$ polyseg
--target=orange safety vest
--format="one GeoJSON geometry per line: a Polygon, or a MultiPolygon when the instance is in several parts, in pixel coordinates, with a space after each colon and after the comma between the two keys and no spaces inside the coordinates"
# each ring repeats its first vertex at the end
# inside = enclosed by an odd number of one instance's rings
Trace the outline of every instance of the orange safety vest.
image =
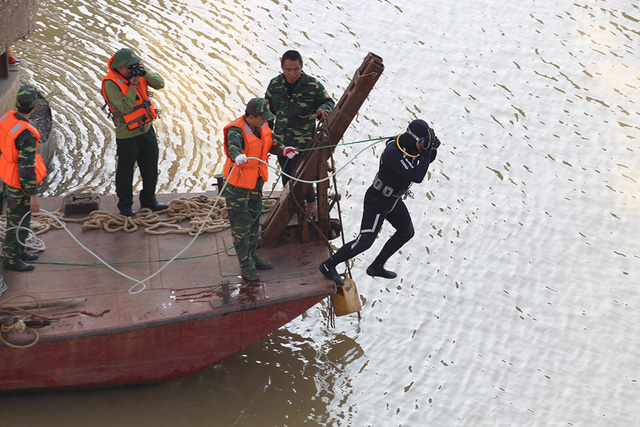
{"type": "Polygon", "coordinates": [[[227,139],[228,129],[232,127],[237,127],[242,130],[244,141],[244,146],[243,153],[248,157],[253,157],[261,159],[266,162],[268,162],[269,151],[274,144],[272,134],[270,129],[266,123],[261,126],[260,131],[262,139],[258,138],[253,132],[249,125],[245,121],[243,115],[224,127],[224,149],[227,159],[224,168],[224,175],[228,183],[236,187],[252,190],[256,187],[258,177],[262,178],[265,183],[268,179],[268,168],[264,163],[251,159],[246,163],[236,167],[230,177],[230,172],[235,164],[229,156],[227,148],[227,139]]]}
{"type": "MultiPolygon", "coordinates": [[[[19,153],[15,145],[15,141],[22,131],[26,129],[36,137],[36,152],[40,139],[40,132],[27,121],[19,120],[15,117],[16,110],[10,110],[0,118],[0,177],[5,184],[15,188],[21,188],[20,179],[18,168],[18,161],[19,153]]],[[[36,182],[39,184],[46,175],[46,167],[40,154],[36,154],[35,162],[36,182]]]]}
{"type": "Polygon", "coordinates": [[[126,95],[130,87],[129,81],[114,69],[110,67],[113,61],[113,56],[108,60],[109,73],[102,79],[102,94],[106,104],[102,107],[108,106],[110,111],[109,117],[113,119],[114,125],[117,124],[117,120],[121,117],[124,124],[126,124],[129,130],[135,129],[157,118],[158,116],[158,110],[149,93],[147,80],[142,76],[136,88],[137,91],[136,102],[131,112],[124,114],[118,111],[108,100],[105,90],[105,83],[109,80],[114,82],[118,86],[122,93],[126,95]]]}

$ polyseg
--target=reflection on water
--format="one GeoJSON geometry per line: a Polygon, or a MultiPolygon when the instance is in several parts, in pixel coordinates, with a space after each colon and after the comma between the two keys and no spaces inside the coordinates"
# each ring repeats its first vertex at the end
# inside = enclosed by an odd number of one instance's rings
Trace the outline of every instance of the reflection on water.
{"type": "MultiPolygon", "coordinates": [[[[212,4],[194,6],[172,2],[143,2],[133,1],[127,9],[117,10],[105,3],[76,3],[42,2],[37,36],[25,43],[28,80],[33,81],[52,103],[61,145],[48,186],[50,194],[62,194],[81,185],[94,185],[106,192],[113,192],[113,176],[115,165],[115,142],[111,125],[101,109],[104,103],[99,89],[108,58],[121,47],[129,46],[136,50],[150,67],[160,72],[168,83],[164,90],[154,92],[162,110],[162,117],[157,123],[160,147],[161,192],[205,191],[217,169],[221,168],[221,128],[228,122],[239,115],[250,97],[262,95],[262,82],[249,60],[259,59],[255,51],[260,36],[253,15],[240,6],[241,2],[220,7],[212,4]],[[131,10],[135,10],[134,19],[130,18],[131,10]]],[[[278,68],[275,62],[269,73],[275,74],[278,68]]]]}
{"type": "MultiPolygon", "coordinates": [[[[221,128],[239,114],[248,98],[261,95],[279,68],[278,56],[291,47],[302,51],[306,72],[319,78],[334,97],[338,99],[367,51],[383,56],[386,70],[345,135],[345,142],[399,133],[413,117],[431,122],[443,144],[426,183],[412,187],[416,199],[407,201],[418,234],[385,266],[400,273],[397,281],[371,280],[363,271],[393,231],[386,225],[374,247],[354,260],[353,272],[364,302],[361,322],[353,316],[337,319],[335,330],[326,328],[326,306],[316,307],[264,341],[202,372],[158,386],[89,392],[52,393],[2,398],[0,407],[13,424],[114,425],[410,425],[635,425],[638,419],[640,357],[638,352],[640,244],[633,227],[640,222],[639,165],[640,95],[639,4],[617,0],[579,3],[432,1],[427,8],[409,0],[354,2],[160,0],[125,2],[123,9],[101,0],[93,3],[41,1],[37,33],[14,49],[28,66],[25,77],[45,94],[52,106],[60,143],[47,194],[61,194],[85,184],[113,193],[115,146],[113,132],[101,109],[99,87],[109,55],[124,45],[131,46],[165,77],[168,86],[155,94],[164,112],[157,125],[161,150],[160,190],[164,192],[205,191],[221,168],[221,128]]],[[[347,241],[358,233],[363,196],[382,148],[378,146],[355,158],[362,146],[346,146],[336,149],[337,167],[347,165],[339,179],[347,241]]]]}

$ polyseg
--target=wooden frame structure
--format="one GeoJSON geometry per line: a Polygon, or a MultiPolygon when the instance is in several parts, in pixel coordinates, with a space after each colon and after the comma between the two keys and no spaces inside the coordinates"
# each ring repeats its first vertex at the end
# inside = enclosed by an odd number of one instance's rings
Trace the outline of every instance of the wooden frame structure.
{"type": "Polygon", "coordinates": [[[317,194],[318,212],[317,225],[325,236],[329,236],[330,228],[328,189],[328,162],[341,138],[384,70],[382,58],[372,53],[367,54],[336,106],[328,118],[320,122],[309,148],[312,149],[302,153],[293,176],[303,181],[290,180],[285,187],[277,204],[265,222],[261,246],[272,247],[277,246],[279,240],[294,215],[296,214],[300,241],[304,243],[313,238],[309,228],[309,222],[304,209],[304,196],[313,184],[305,181],[322,181],[317,184],[317,194]]]}

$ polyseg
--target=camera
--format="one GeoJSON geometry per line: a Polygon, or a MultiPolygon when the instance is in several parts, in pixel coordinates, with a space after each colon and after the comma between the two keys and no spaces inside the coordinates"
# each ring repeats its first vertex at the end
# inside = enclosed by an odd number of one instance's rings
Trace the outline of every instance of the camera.
{"type": "Polygon", "coordinates": [[[134,77],[143,76],[147,73],[146,72],[139,63],[136,63],[129,66],[128,67],[130,77],[134,77]]]}

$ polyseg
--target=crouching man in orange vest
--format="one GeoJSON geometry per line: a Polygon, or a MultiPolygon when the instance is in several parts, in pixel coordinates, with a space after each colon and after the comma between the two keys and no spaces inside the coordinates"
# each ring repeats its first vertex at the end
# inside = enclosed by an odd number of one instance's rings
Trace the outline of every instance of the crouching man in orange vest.
{"type": "Polygon", "coordinates": [[[259,217],[262,206],[262,193],[263,185],[268,179],[268,166],[252,157],[268,162],[269,153],[292,158],[298,154],[298,149],[291,147],[286,147],[273,139],[271,130],[266,122],[273,119],[273,115],[269,109],[267,100],[263,98],[253,98],[247,104],[245,114],[224,127],[224,150],[227,157],[223,172],[227,182],[224,193],[228,211],[234,245],[242,272],[243,279],[250,281],[261,281],[257,270],[267,270],[273,268],[273,264],[261,259],[256,252],[259,227],[259,217]]]}
{"type": "Polygon", "coordinates": [[[31,125],[29,119],[36,106],[37,92],[33,87],[25,85],[18,90],[16,102],[16,110],[10,110],[0,117],[0,177],[4,183],[7,196],[7,231],[3,245],[3,266],[4,270],[25,271],[33,270],[34,266],[25,262],[38,259],[38,254],[27,252],[19,242],[25,242],[28,234],[26,228],[30,227],[31,212],[39,212],[38,186],[46,175],[46,168],[42,159],[37,150],[40,139],[40,134],[36,128],[31,125]],[[16,230],[25,214],[27,215],[21,226],[21,230],[16,230]]]}

